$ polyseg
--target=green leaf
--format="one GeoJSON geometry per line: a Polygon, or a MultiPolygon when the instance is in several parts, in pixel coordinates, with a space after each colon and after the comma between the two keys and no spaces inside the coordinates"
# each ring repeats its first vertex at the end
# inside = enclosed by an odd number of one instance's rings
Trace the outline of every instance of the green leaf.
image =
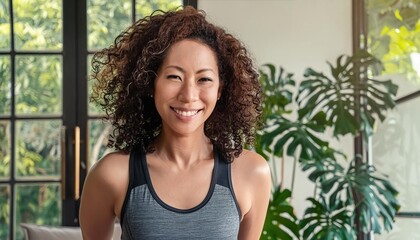
{"type": "Polygon", "coordinates": [[[299,119],[313,119],[319,114],[325,113],[325,118],[333,127],[335,137],[348,134],[353,134],[364,129],[367,133],[371,131],[375,117],[383,120],[385,112],[395,106],[394,98],[398,87],[389,80],[385,81],[380,81],[372,79],[360,79],[358,73],[361,67],[366,68],[378,65],[380,62],[366,51],[360,51],[351,56],[342,55],[337,58],[335,66],[329,63],[332,79],[321,73],[316,71],[311,68],[307,68],[304,74],[305,78],[299,86],[297,101],[299,105],[298,113],[299,119]],[[360,97],[368,99],[363,107],[359,107],[353,103],[360,97]],[[360,116],[365,113],[365,118],[356,118],[356,116],[360,116]],[[369,109],[369,111],[363,111],[363,109],[369,109]],[[369,96],[365,94],[369,92],[369,96]]]}
{"type": "Polygon", "coordinates": [[[354,231],[351,227],[351,211],[346,208],[339,208],[344,204],[333,205],[330,208],[322,195],[320,201],[313,198],[307,198],[313,204],[305,212],[303,219],[300,221],[300,225],[303,231],[303,235],[302,235],[304,239],[340,239],[340,236],[346,236],[351,237],[347,239],[354,239],[354,231]]]}
{"type": "Polygon", "coordinates": [[[293,100],[293,94],[290,88],[295,85],[295,81],[293,79],[293,74],[290,73],[286,73],[282,67],[279,67],[278,74],[276,71],[276,67],[272,64],[264,64],[259,70],[260,76],[260,80],[263,90],[263,95],[264,99],[263,106],[263,121],[266,122],[269,115],[276,114],[282,114],[287,112],[286,108],[293,100]]]}
{"type": "Polygon", "coordinates": [[[297,221],[297,218],[294,213],[293,207],[289,203],[289,199],[291,196],[290,190],[286,189],[282,190],[278,188],[274,191],[272,200],[270,201],[265,222],[264,225],[263,232],[260,239],[289,239],[300,238],[300,228],[297,221]]]}

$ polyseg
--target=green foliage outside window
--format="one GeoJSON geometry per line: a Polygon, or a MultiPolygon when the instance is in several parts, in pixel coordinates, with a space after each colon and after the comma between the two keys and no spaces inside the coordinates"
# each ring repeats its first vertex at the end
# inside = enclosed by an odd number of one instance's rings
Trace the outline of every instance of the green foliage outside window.
{"type": "Polygon", "coordinates": [[[88,40],[88,50],[96,50],[108,47],[113,43],[113,41],[119,32],[128,27],[131,21],[131,0],[117,1],[113,2],[106,0],[87,0],[88,40]]]}
{"type": "Polygon", "coordinates": [[[15,107],[16,114],[60,114],[62,106],[61,95],[62,97],[62,62],[60,56],[16,56],[16,62],[15,84],[14,89],[16,98],[15,107]]]}
{"type": "Polygon", "coordinates": [[[10,106],[11,102],[11,85],[9,80],[10,78],[10,59],[11,58],[7,57],[0,56],[0,80],[1,78],[0,85],[0,115],[9,115],[11,110],[10,106]]]}
{"type": "Polygon", "coordinates": [[[21,50],[62,50],[62,0],[39,0],[35,1],[14,0],[13,4],[15,43],[15,48],[21,50]]]}
{"type": "Polygon", "coordinates": [[[368,38],[368,45],[371,53],[379,59],[383,63],[384,67],[383,74],[403,74],[407,80],[420,83],[420,70],[416,70],[413,65],[413,57],[415,53],[420,54],[420,0],[370,0],[366,1],[366,9],[368,16],[369,29],[368,38]]]}
{"type": "Polygon", "coordinates": [[[18,227],[18,224],[22,222],[33,223],[41,225],[61,225],[61,207],[60,188],[59,184],[26,184],[24,185],[19,185],[15,188],[16,194],[15,206],[16,210],[15,213],[16,221],[15,219],[17,229],[15,239],[23,239],[23,234],[18,227]]]}
{"type": "MultiPolygon", "coordinates": [[[[130,25],[132,19],[131,0],[127,0],[112,2],[108,0],[87,0],[88,32],[88,50],[95,50],[109,47],[113,43],[116,36],[130,25]]],[[[166,11],[169,10],[174,9],[182,5],[182,0],[144,0],[142,1],[136,1],[135,11],[136,9],[136,19],[150,15],[154,10],[158,9],[166,11]]]]}
{"type": "Polygon", "coordinates": [[[182,6],[183,2],[182,0],[175,0],[171,1],[165,0],[145,0],[143,1],[137,1],[135,6],[136,12],[136,19],[137,19],[150,15],[154,10],[158,9],[166,11],[168,10],[175,9],[181,6],[182,6]]]}
{"type": "Polygon", "coordinates": [[[0,39],[2,39],[0,42],[0,50],[9,50],[10,48],[10,31],[9,10],[8,1],[1,1],[0,4],[0,39]]]}
{"type": "Polygon", "coordinates": [[[10,209],[9,205],[10,195],[10,190],[9,186],[4,185],[0,185],[0,239],[8,239],[7,237],[9,234],[7,227],[9,224],[10,209]]]}

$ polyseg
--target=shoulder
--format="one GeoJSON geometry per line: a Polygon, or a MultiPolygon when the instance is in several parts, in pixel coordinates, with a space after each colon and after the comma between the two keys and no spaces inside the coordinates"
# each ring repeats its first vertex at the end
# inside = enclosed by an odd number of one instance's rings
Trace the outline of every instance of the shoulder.
{"type": "Polygon", "coordinates": [[[232,164],[232,181],[234,190],[239,207],[241,211],[241,224],[238,239],[258,239],[261,233],[270,196],[271,192],[271,179],[270,168],[266,160],[257,153],[249,150],[244,150],[239,157],[234,160],[232,164]]]}
{"type": "Polygon", "coordinates": [[[108,183],[114,179],[118,179],[124,175],[128,174],[128,169],[129,155],[121,152],[113,152],[109,153],[95,163],[89,171],[88,177],[94,178],[98,178],[102,179],[108,183]]]}
{"type": "Polygon", "coordinates": [[[271,177],[270,168],[266,160],[262,156],[257,153],[253,151],[248,150],[244,150],[239,157],[234,160],[232,164],[232,179],[234,183],[234,188],[238,195],[239,200],[245,199],[245,202],[250,200],[257,196],[260,196],[269,194],[271,189],[271,177]]]}
{"type": "Polygon", "coordinates": [[[250,176],[264,179],[270,178],[270,170],[269,166],[267,162],[262,156],[257,153],[253,151],[247,150],[243,150],[239,157],[235,159],[233,163],[233,167],[236,171],[237,174],[242,175],[250,176]]]}
{"type": "Polygon", "coordinates": [[[119,152],[115,152],[106,155],[102,159],[95,163],[93,167],[89,170],[88,175],[84,183],[80,206],[80,224],[84,238],[95,239],[105,239],[112,235],[112,228],[116,216],[119,216],[120,210],[125,194],[129,180],[128,171],[128,163],[129,155],[119,152]]]}
{"type": "Polygon", "coordinates": [[[113,196],[115,201],[118,201],[119,196],[124,193],[128,184],[129,178],[128,174],[129,162],[129,154],[124,153],[120,152],[113,152],[106,155],[101,159],[96,162],[89,171],[87,177],[85,181],[85,185],[87,191],[100,192],[106,192],[112,196],[113,196]]]}
{"type": "Polygon", "coordinates": [[[109,171],[120,171],[127,167],[128,167],[129,155],[129,154],[121,152],[112,152],[107,154],[93,165],[90,171],[92,173],[105,173],[109,171]]]}

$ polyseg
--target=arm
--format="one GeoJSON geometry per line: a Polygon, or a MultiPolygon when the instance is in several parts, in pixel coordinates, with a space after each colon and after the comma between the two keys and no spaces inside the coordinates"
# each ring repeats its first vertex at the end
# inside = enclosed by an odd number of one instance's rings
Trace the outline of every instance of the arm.
{"type": "Polygon", "coordinates": [[[119,215],[119,211],[116,215],[116,206],[119,206],[120,199],[125,197],[125,193],[128,183],[128,163],[125,163],[123,155],[115,153],[106,156],[95,164],[90,171],[85,181],[81,201],[79,218],[80,216],[80,227],[81,227],[84,240],[95,240],[112,239],[115,217],[119,215]],[[124,165],[126,166],[125,171],[124,170],[124,165]]]}
{"type": "Polygon", "coordinates": [[[248,154],[252,159],[245,161],[248,166],[241,167],[246,170],[241,172],[246,173],[245,179],[248,179],[245,196],[250,200],[247,208],[243,214],[243,218],[240,225],[238,239],[243,240],[254,240],[260,238],[265,220],[267,210],[271,193],[271,182],[270,169],[265,159],[255,153],[248,154]]]}

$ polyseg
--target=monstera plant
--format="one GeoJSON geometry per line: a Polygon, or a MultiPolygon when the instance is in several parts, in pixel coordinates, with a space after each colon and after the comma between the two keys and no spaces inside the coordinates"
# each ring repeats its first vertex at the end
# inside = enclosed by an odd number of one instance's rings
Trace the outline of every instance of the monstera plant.
{"type": "MultiPolygon", "coordinates": [[[[290,189],[282,189],[277,180],[278,179],[276,171],[271,171],[274,189],[269,205],[263,232],[260,239],[282,239],[286,240],[296,238],[300,238],[300,229],[298,221],[293,209],[289,202],[291,195],[290,189]]],[[[296,85],[292,74],[286,74],[281,67],[278,78],[275,74],[275,66],[268,64],[264,66],[269,69],[269,76],[261,71],[261,81],[264,91],[263,116],[265,127],[269,127],[272,116],[281,116],[291,112],[285,108],[293,101],[293,87],[296,85]]],[[[279,156],[279,152],[275,154],[273,150],[265,147],[262,143],[262,138],[267,136],[261,131],[257,136],[255,150],[265,157],[267,159],[274,159],[275,155],[279,156]]],[[[275,161],[273,161],[273,166],[276,166],[275,161]]],[[[274,138],[276,136],[270,135],[274,138]]]]}
{"type": "MultiPolygon", "coordinates": [[[[389,80],[385,81],[376,80],[370,77],[372,71],[379,68],[381,63],[366,51],[360,51],[351,56],[342,55],[338,57],[335,65],[328,62],[331,74],[327,75],[310,68],[306,69],[303,79],[297,88],[292,74],[286,72],[280,66],[278,74],[274,65],[268,64],[261,67],[260,74],[265,98],[263,106],[264,120],[264,128],[259,132],[255,149],[273,163],[287,156],[299,162],[302,170],[309,173],[308,178],[315,183],[315,195],[307,200],[312,204],[306,210],[301,219],[297,218],[289,202],[290,190],[281,188],[279,184],[274,184],[274,192],[268,211],[261,239],[355,239],[358,234],[357,229],[366,233],[372,231],[376,233],[392,229],[395,215],[400,207],[396,198],[398,192],[386,177],[377,172],[374,167],[362,161],[359,155],[349,157],[329,145],[329,141],[325,140],[325,132],[332,132],[333,137],[339,139],[345,135],[362,136],[362,141],[366,141],[372,133],[376,121],[385,119],[387,111],[395,106],[394,99],[398,87],[389,80]],[[293,104],[298,107],[296,111],[287,110],[293,104]]],[[[273,169],[273,173],[279,170],[273,169]]]]}

